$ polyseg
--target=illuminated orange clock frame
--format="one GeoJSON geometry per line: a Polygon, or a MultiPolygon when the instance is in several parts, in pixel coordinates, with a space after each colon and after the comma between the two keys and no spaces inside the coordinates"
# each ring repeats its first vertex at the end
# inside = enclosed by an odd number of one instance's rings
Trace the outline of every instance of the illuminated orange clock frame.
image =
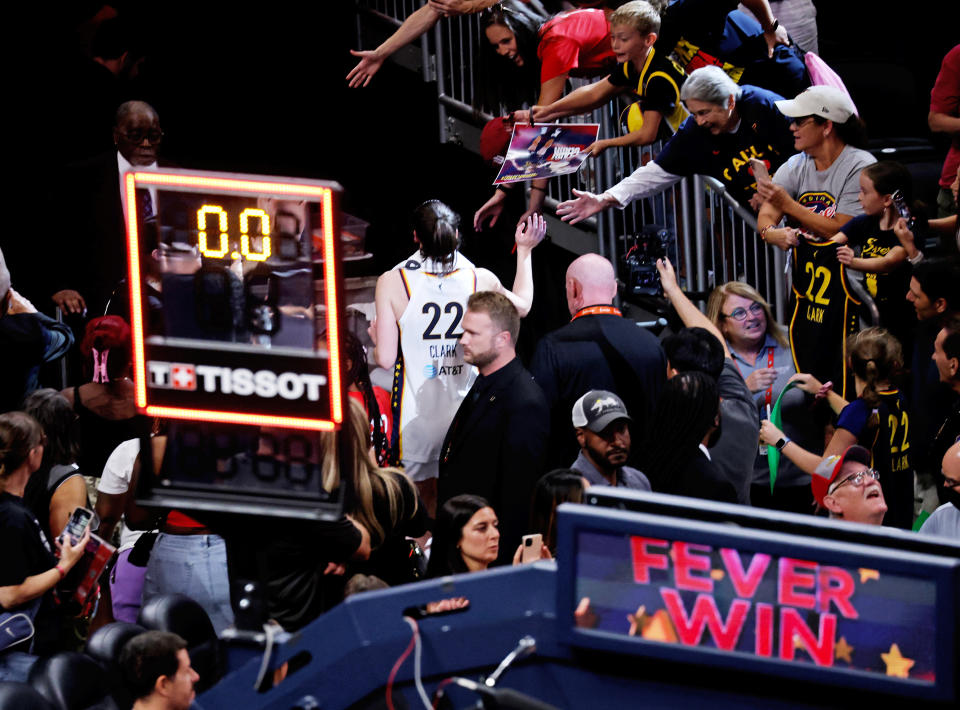
{"type": "MultiPolygon", "coordinates": [[[[314,182],[288,182],[255,176],[229,177],[222,174],[188,173],[184,171],[127,172],[123,177],[126,205],[136,205],[136,189],[151,187],[181,191],[193,189],[207,193],[222,193],[232,195],[268,196],[319,201],[322,208],[322,226],[328,358],[328,379],[331,419],[318,419],[252,414],[244,412],[168,407],[148,404],[146,387],[141,270],[139,260],[139,236],[136,209],[127,209],[127,239],[136,407],[146,415],[166,418],[312,430],[334,430],[343,422],[337,288],[338,278],[336,261],[332,187],[314,182]]],[[[251,217],[259,219],[261,233],[266,235],[270,232],[266,216],[258,210],[248,210],[241,217],[242,244],[245,258],[263,261],[269,256],[270,240],[265,235],[260,253],[250,252],[247,228],[251,217]]],[[[211,226],[221,224],[226,216],[210,207],[211,226]]],[[[209,242],[214,241],[222,246],[223,239],[210,240],[205,236],[205,250],[210,251],[209,242]]]]}

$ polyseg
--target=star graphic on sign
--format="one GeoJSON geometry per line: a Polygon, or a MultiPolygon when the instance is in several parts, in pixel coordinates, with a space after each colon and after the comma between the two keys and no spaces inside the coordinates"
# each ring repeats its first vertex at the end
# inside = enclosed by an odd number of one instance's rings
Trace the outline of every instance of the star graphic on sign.
{"type": "Polygon", "coordinates": [[[803,643],[802,639],[798,634],[794,634],[793,639],[793,648],[797,650],[806,650],[806,646],[803,643]]]}
{"type": "Polygon", "coordinates": [[[899,648],[897,644],[893,643],[888,653],[880,653],[881,657],[886,666],[886,675],[904,678],[909,678],[909,671],[916,662],[912,659],[902,656],[899,648]]]}
{"type": "Polygon", "coordinates": [[[639,635],[649,619],[648,615],[646,614],[645,605],[641,605],[637,610],[635,614],[628,614],[627,619],[630,624],[628,635],[635,636],[639,635]]]}
{"type": "Polygon", "coordinates": [[[838,660],[844,660],[848,663],[852,664],[852,658],[851,658],[854,648],[847,643],[845,637],[841,637],[835,645],[835,658],[838,660]]]}
{"type": "Polygon", "coordinates": [[[858,571],[860,576],[860,580],[861,584],[862,584],[869,580],[879,580],[880,574],[878,570],[865,568],[859,568],[858,571]]]}
{"type": "Polygon", "coordinates": [[[710,576],[712,580],[717,581],[722,581],[725,576],[724,570],[720,569],[711,569],[710,576]]]}

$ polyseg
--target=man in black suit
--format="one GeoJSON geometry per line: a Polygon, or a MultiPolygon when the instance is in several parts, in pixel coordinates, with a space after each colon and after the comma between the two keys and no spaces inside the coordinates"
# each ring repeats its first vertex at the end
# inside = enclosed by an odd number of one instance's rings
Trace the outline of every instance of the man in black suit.
{"type": "MultiPolygon", "coordinates": [[[[102,315],[113,290],[127,274],[127,248],[120,180],[122,173],[130,169],[156,167],[158,148],[163,135],[157,113],[149,104],[139,101],[130,101],[121,105],[117,111],[113,134],[116,151],[110,151],[72,167],[75,205],[72,211],[72,222],[62,235],[62,271],[59,275],[52,300],[65,314],[82,317],[86,312],[91,317],[102,315]]],[[[153,197],[147,190],[138,192],[138,209],[150,215],[154,214],[153,197]]]]}
{"type": "MultiPolygon", "coordinates": [[[[529,368],[543,391],[552,414],[550,438],[546,462],[548,468],[565,467],[579,453],[569,414],[576,401],[588,390],[605,390],[614,393],[622,399],[632,419],[631,433],[636,441],[642,441],[646,434],[650,414],[666,379],[666,357],[657,339],[612,305],[617,289],[615,272],[609,260],[596,254],[585,254],[573,261],[566,272],[565,289],[571,322],[542,338],[538,344],[529,368]]],[[[631,453],[631,465],[637,466],[639,451],[631,453]]]]}
{"type": "Polygon", "coordinates": [[[507,297],[491,292],[477,292],[469,298],[462,322],[463,332],[461,339],[465,361],[477,367],[480,374],[453,419],[442,446],[439,473],[438,506],[458,494],[471,493],[486,498],[499,517],[501,537],[499,562],[509,563],[528,526],[531,496],[542,471],[549,428],[549,409],[542,391],[516,356],[515,345],[519,329],[519,314],[507,297]]]}

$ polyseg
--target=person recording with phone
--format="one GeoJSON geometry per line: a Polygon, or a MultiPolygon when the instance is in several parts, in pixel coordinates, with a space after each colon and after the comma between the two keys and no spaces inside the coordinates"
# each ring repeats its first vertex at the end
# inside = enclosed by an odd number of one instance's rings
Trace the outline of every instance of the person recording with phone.
{"type": "Polygon", "coordinates": [[[910,305],[904,297],[909,287],[911,265],[918,263],[924,257],[919,249],[911,258],[901,244],[908,231],[921,242],[926,226],[923,204],[912,201],[912,179],[906,167],[895,161],[883,161],[868,166],[860,173],[858,198],[865,214],[853,218],[842,227],[832,240],[842,245],[837,250],[837,260],[850,269],[864,273],[866,289],[875,302],[880,314],[880,325],[891,331],[900,341],[906,351],[910,351],[914,322],[910,305]]]}
{"type": "Polygon", "coordinates": [[[88,527],[77,541],[54,542],[59,558],[54,553],[36,518],[23,504],[22,498],[29,476],[41,466],[44,449],[44,434],[36,420],[22,412],[0,413],[0,547],[3,551],[3,563],[0,567],[0,624],[9,620],[9,613],[23,613],[31,619],[36,633],[32,636],[10,639],[4,638],[0,653],[0,680],[26,681],[30,669],[37,658],[33,653],[44,654],[55,652],[58,621],[51,592],[82,557],[89,539],[88,527]]]}

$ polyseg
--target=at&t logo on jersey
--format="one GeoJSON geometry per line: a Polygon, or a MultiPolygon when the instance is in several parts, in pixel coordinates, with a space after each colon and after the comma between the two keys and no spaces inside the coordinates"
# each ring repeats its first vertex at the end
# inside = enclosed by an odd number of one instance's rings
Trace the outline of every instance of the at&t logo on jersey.
{"type": "Polygon", "coordinates": [[[234,368],[210,365],[198,365],[157,361],[147,361],[149,387],[163,389],[195,391],[201,388],[203,392],[254,396],[266,399],[279,397],[289,400],[298,400],[304,398],[310,401],[320,401],[321,388],[327,384],[327,377],[323,375],[288,372],[278,373],[265,369],[255,371],[245,368],[234,368]]]}
{"type": "Polygon", "coordinates": [[[446,365],[438,366],[432,363],[429,363],[423,367],[423,375],[425,379],[432,379],[440,375],[450,375],[457,376],[461,374],[464,366],[463,364],[453,365],[446,365]]]}

